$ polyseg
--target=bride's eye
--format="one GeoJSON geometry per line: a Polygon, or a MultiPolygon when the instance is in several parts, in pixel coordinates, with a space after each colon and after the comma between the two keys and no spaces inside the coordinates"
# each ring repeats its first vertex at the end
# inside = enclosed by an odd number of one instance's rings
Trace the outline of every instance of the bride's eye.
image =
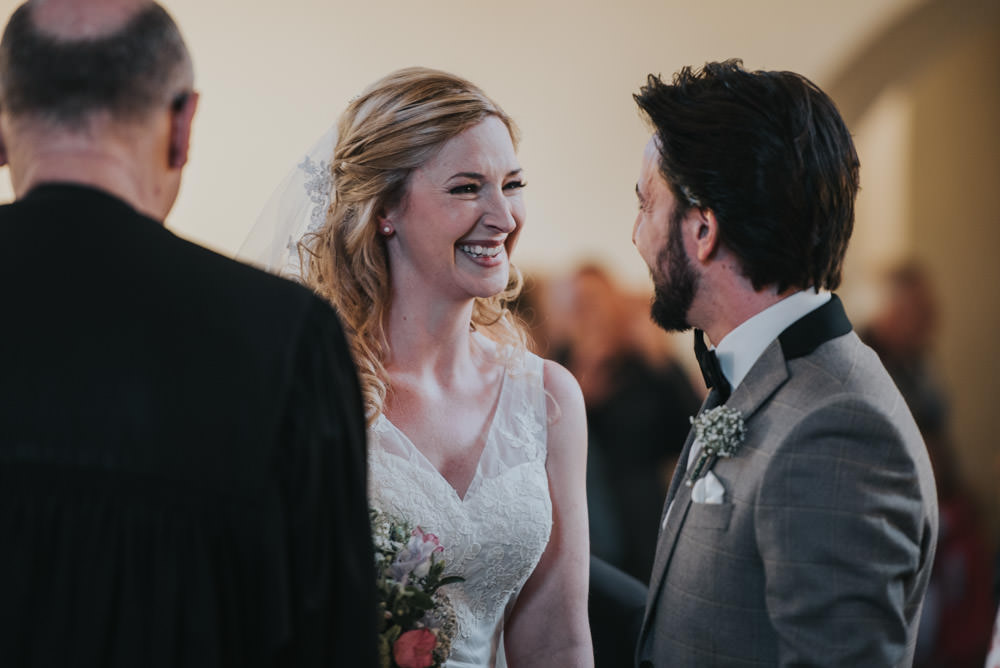
{"type": "Polygon", "coordinates": [[[527,183],[523,180],[516,180],[508,183],[504,185],[504,190],[514,191],[526,187],[527,183]]]}
{"type": "Polygon", "coordinates": [[[465,194],[476,194],[479,190],[479,185],[474,183],[468,183],[470,184],[465,184],[454,187],[449,190],[450,194],[460,195],[465,194]]]}

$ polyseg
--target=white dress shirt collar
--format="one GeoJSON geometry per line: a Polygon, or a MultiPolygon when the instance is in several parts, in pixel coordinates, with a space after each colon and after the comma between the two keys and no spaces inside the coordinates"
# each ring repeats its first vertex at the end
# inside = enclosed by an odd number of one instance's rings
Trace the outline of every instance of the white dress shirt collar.
{"type": "Polygon", "coordinates": [[[722,372],[735,390],[763,352],[786,328],[804,316],[828,302],[832,295],[828,292],[818,292],[808,289],[793,294],[748,319],[723,337],[715,349],[722,372]]]}

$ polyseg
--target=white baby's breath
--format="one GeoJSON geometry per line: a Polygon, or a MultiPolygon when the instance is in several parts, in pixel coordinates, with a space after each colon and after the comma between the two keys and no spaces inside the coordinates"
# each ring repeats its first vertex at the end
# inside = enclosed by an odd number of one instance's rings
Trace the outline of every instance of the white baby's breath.
{"type": "Polygon", "coordinates": [[[705,411],[691,418],[696,440],[701,446],[701,453],[686,484],[691,485],[710,470],[719,457],[727,458],[735,455],[746,436],[746,429],[742,414],[735,409],[722,405],[705,411]]]}

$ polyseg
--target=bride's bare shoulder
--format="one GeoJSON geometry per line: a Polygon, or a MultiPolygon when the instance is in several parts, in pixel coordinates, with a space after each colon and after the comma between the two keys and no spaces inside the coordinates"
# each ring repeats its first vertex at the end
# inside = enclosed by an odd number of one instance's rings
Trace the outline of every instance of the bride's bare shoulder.
{"type": "Polygon", "coordinates": [[[555,440],[586,441],[586,424],[584,400],[579,384],[573,375],[563,366],[551,360],[543,360],[543,381],[547,399],[547,407],[550,436],[549,441],[551,446],[554,435],[563,437],[555,440]]]}

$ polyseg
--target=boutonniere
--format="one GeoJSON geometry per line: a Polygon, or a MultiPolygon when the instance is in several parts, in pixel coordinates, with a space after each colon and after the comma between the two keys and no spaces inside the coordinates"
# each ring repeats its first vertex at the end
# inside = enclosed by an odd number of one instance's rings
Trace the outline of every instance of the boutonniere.
{"type": "Polygon", "coordinates": [[[709,471],[719,457],[729,458],[735,455],[746,436],[746,429],[742,414],[738,411],[723,405],[705,411],[690,419],[694,429],[696,441],[701,444],[701,452],[686,483],[689,487],[709,471]]]}

